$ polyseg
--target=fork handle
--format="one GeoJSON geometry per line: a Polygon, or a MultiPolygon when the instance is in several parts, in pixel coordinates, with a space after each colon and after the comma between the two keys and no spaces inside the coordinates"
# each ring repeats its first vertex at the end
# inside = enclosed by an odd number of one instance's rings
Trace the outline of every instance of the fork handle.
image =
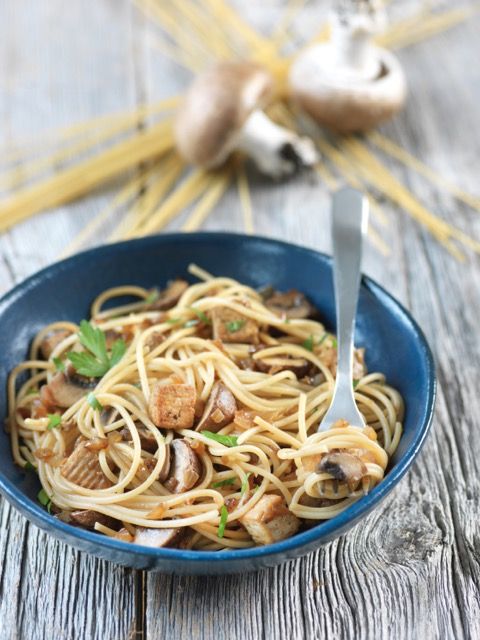
{"type": "Polygon", "coordinates": [[[354,425],[363,426],[364,420],[356,406],[352,382],[353,372],[353,358],[355,319],[360,286],[363,237],[366,233],[368,224],[368,202],[361,192],[348,187],[340,190],[334,194],[332,206],[332,238],[334,262],[334,283],[337,325],[337,348],[338,352],[337,375],[332,403],[322,423],[322,428],[329,428],[336,420],[343,419],[354,425]]]}

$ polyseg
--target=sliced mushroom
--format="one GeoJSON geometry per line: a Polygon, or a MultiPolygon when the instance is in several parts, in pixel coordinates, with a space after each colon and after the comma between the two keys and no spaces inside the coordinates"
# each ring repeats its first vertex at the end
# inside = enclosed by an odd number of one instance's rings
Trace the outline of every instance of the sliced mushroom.
{"type": "Polygon", "coordinates": [[[50,382],[41,388],[41,398],[43,403],[49,406],[56,406],[64,408],[70,407],[96,387],[98,381],[92,378],[88,378],[76,374],[72,367],[68,367],[66,371],[56,373],[50,382]]]}
{"type": "Polygon", "coordinates": [[[362,478],[368,473],[367,468],[363,461],[357,456],[346,451],[331,451],[323,456],[318,466],[318,472],[327,473],[340,482],[346,482],[350,490],[354,489],[362,478]]]}
{"type": "Polygon", "coordinates": [[[282,371],[292,371],[298,379],[309,375],[313,367],[312,363],[305,359],[301,358],[294,358],[290,356],[277,357],[259,358],[253,360],[254,364],[256,370],[272,375],[282,371]]]}
{"type": "MultiPolygon", "coordinates": [[[[144,451],[148,451],[150,453],[154,453],[157,451],[158,447],[157,441],[151,431],[145,427],[137,424],[136,428],[140,439],[141,447],[144,451]]],[[[132,440],[132,435],[129,429],[125,427],[120,432],[123,440],[131,442],[132,440]]]]}
{"type": "Polygon", "coordinates": [[[64,340],[71,335],[71,331],[64,329],[57,329],[47,334],[42,340],[40,344],[40,351],[44,359],[48,360],[56,347],[64,340]]]}
{"type": "Polygon", "coordinates": [[[91,441],[84,439],[78,440],[73,451],[67,459],[63,463],[61,470],[61,475],[71,482],[87,489],[104,489],[109,487],[113,484],[105,475],[100,465],[98,454],[97,452],[89,450],[88,446],[91,441]]]}
{"type": "Polygon", "coordinates": [[[282,496],[270,494],[266,494],[260,498],[256,505],[242,517],[239,520],[256,543],[262,545],[270,544],[294,535],[297,531],[300,525],[300,521],[294,514],[290,512],[282,496]]]}
{"type": "Polygon", "coordinates": [[[202,417],[196,429],[198,431],[205,429],[210,430],[215,432],[230,423],[234,418],[237,407],[236,401],[234,396],[231,392],[221,381],[215,383],[212,389],[202,417]]]}
{"type": "Polygon", "coordinates": [[[98,523],[115,530],[119,528],[119,521],[111,517],[93,510],[77,510],[70,513],[70,520],[71,524],[78,525],[84,528],[93,530],[95,527],[95,523],[98,523]]]}
{"type": "Polygon", "coordinates": [[[265,306],[277,315],[289,319],[302,319],[311,318],[317,315],[317,311],[313,305],[307,299],[304,294],[294,289],[282,293],[275,291],[269,297],[265,299],[265,306]]]}
{"type": "Polygon", "coordinates": [[[185,280],[177,279],[176,280],[169,282],[166,288],[160,292],[158,298],[153,303],[149,304],[148,309],[163,311],[173,308],[178,302],[183,294],[189,286],[185,280]]]}
{"type": "MultiPolygon", "coordinates": [[[[142,481],[146,480],[151,474],[155,468],[158,462],[157,458],[153,457],[151,458],[144,458],[142,463],[139,468],[138,475],[142,481]]],[[[165,459],[156,479],[160,482],[164,482],[168,478],[170,470],[171,464],[171,458],[170,445],[166,445],[165,459]]]]}
{"type": "Polygon", "coordinates": [[[157,548],[166,547],[173,547],[180,542],[184,535],[184,527],[156,529],[156,528],[138,527],[134,536],[133,543],[144,546],[157,548]]]}
{"type": "Polygon", "coordinates": [[[172,493],[182,493],[188,491],[194,487],[200,478],[202,473],[202,465],[200,460],[187,441],[183,439],[172,440],[171,447],[172,460],[168,479],[164,484],[172,493]]]}
{"type": "Polygon", "coordinates": [[[262,172],[275,178],[279,178],[294,173],[300,168],[313,166],[317,160],[317,154],[311,139],[299,137],[293,132],[272,122],[261,109],[268,103],[273,93],[273,79],[263,67],[247,62],[223,62],[215,65],[197,78],[187,93],[175,123],[175,136],[177,149],[182,157],[192,163],[205,168],[214,168],[223,164],[234,150],[238,149],[250,156],[262,172]]]}
{"type": "Polygon", "coordinates": [[[156,426],[174,430],[183,429],[188,429],[193,426],[195,415],[196,395],[196,391],[193,386],[185,384],[165,384],[161,382],[157,382],[154,386],[151,392],[149,402],[149,413],[153,422],[156,426]]]}

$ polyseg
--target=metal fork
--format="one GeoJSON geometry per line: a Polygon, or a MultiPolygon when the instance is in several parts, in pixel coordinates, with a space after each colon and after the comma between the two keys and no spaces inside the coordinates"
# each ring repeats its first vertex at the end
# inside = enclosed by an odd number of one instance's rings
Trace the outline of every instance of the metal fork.
{"type": "Polygon", "coordinates": [[[318,431],[329,430],[337,420],[346,420],[349,424],[364,428],[365,422],[355,403],[353,385],[353,356],[355,320],[361,276],[361,265],[363,238],[366,234],[368,225],[368,202],[361,192],[347,187],[336,192],[333,197],[331,226],[334,262],[334,282],[337,328],[337,351],[338,355],[337,372],[332,400],[328,410],[318,427],[318,431]]]}

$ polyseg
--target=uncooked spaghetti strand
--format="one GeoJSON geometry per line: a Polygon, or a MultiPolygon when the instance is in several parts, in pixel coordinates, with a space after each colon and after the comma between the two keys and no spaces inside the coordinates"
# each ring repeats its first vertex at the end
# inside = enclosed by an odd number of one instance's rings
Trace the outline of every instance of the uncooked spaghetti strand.
{"type": "Polygon", "coordinates": [[[138,230],[135,235],[142,236],[160,230],[185,207],[194,202],[215,179],[213,174],[207,173],[202,170],[194,170],[167,198],[160,206],[138,230]]]}
{"type": "Polygon", "coordinates": [[[480,197],[475,196],[468,193],[459,188],[438,174],[410,153],[395,143],[390,139],[376,131],[369,133],[367,139],[380,149],[422,175],[441,188],[452,194],[455,198],[471,207],[477,211],[480,211],[480,197]]]}
{"type": "Polygon", "coordinates": [[[173,139],[170,124],[162,122],[117,144],[93,158],[85,160],[70,168],[66,169],[49,179],[19,192],[0,206],[0,232],[40,211],[62,205],[69,202],[140,163],[160,156],[173,147],[173,139]]]}
{"type": "Polygon", "coordinates": [[[425,226],[434,235],[440,239],[447,239],[454,238],[474,251],[480,254],[480,243],[455,227],[435,216],[416,200],[414,196],[392,175],[368,149],[364,144],[355,139],[346,139],[342,144],[356,159],[358,168],[370,176],[378,176],[377,181],[384,185],[383,192],[386,186],[389,197],[405,208],[408,212],[425,226]]]}
{"type": "Polygon", "coordinates": [[[231,168],[229,167],[220,172],[216,180],[209,186],[181,229],[184,231],[194,231],[198,229],[222,197],[228,188],[231,180],[231,168]]]}
{"type": "Polygon", "coordinates": [[[97,214],[91,222],[76,236],[72,242],[67,245],[59,257],[63,258],[77,251],[88,239],[92,237],[103,224],[110,218],[111,214],[136,196],[148,178],[152,175],[153,169],[143,172],[129,180],[118,192],[112,200],[105,206],[101,212],[97,214]]]}
{"type": "Polygon", "coordinates": [[[244,164],[242,163],[237,170],[237,187],[243,214],[244,226],[245,232],[248,234],[254,234],[253,209],[251,199],[251,195],[247,177],[244,164]]]}
{"type": "Polygon", "coordinates": [[[146,187],[145,193],[139,202],[133,207],[124,220],[110,236],[110,241],[133,238],[135,234],[158,206],[162,199],[170,190],[179,178],[184,167],[182,161],[174,155],[170,162],[167,161],[167,166],[161,164],[160,169],[162,172],[157,179],[146,187]]]}
{"type": "Polygon", "coordinates": [[[123,125],[126,131],[142,122],[148,116],[152,116],[156,114],[171,111],[177,108],[181,98],[177,95],[169,98],[149,104],[141,105],[125,112],[101,115],[69,125],[44,132],[34,136],[30,139],[24,139],[13,145],[3,150],[0,159],[0,164],[14,162],[26,157],[31,157],[32,151],[38,149],[42,152],[47,144],[58,146],[68,142],[80,135],[97,136],[103,132],[105,124],[123,125]]]}

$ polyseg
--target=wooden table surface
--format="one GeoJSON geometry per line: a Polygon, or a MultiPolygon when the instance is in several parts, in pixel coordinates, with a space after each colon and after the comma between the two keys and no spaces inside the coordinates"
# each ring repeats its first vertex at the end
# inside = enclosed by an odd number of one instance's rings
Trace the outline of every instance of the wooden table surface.
{"type": "MultiPolygon", "coordinates": [[[[480,637],[480,496],[479,366],[480,270],[478,258],[471,256],[460,265],[402,212],[384,201],[389,224],[380,231],[392,250],[388,259],[369,245],[364,269],[407,305],[426,333],[438,362],[438,402],[432,433],[416,464],[383,506],[346,535],[301,560],[255,574],[214,578],[191,578],[142,573],[103,562],[58,542],[30,524],[0,499],[0,640],[17,638],[44,639],[205,638],[219,640],[326,638],[458,639],[480,637]]],[[[161,56],[153,45],[154,27],[125,0],[1,0],[0,5],[0,142],[4,144],[44,130],[174,94],[188,82],[189,74],[161,56]]],[[[410,94],[406,110],[382,130],[455,184],[478,194],[480,67],[480,20],[478,16],[444,34],[398,52],[407,72],[410,94]]],[[[2,292],[58,257],[64,246],[111,197],[113,190],[104,190],[85,200],[38,216],[0,237],[0,288],[2,292]]],[[[273,185],[253,177],[256,232],[328,251],[328,189],[305,178],[288,185],[273,185]]],[[[415,173],[390,160],[391,170],[439,215],[480,239],[480,216],[415,173]]],[[[242,216],[235,193],[230,193],[204,227],[211,229],[242,230],[242,216]]],[[[281,1],[247,3],[253,22],[266,27],[278,18],[281,1]]],[[[322,3],[311,2],[298,28],[314,29],[322,3]]],[[[93,240],[100,244],[105,236],[103,231],[93,240]]]]}

